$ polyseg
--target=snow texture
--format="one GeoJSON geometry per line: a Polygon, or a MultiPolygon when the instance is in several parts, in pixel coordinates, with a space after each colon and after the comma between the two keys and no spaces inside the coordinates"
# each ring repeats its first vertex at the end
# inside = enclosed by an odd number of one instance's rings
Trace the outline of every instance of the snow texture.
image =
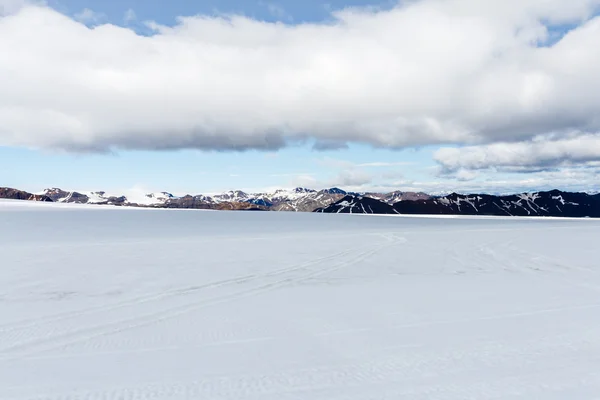
{"type": "Polygon", "coordinates": [[[600,282],[597,240],[600,234],[600,220],[575,220],[459,217],[447,218],[140,209],[1,201],[0,210],[0,400],[193,399],[246,400],[487,399],[592,399],[600,393],[600,282]]]}

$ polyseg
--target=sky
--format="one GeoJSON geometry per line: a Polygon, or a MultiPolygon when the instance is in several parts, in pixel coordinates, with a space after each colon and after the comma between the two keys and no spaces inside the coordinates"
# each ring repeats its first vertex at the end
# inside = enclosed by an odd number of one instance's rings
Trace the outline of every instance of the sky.
{"type": "Polygon", "coordinates": [[[71,190],[137,191],[206,194],[238,189],[255,192],[300,186],[317,189],[336,186],[355,191],[489,192],[502,193],[551,189],[600,191],[600,0],[420,0],[374,2],[366,0],[294,1],[209,0],[46,0],[0,0],[0,185],[37,192],[51,186],[71,190]]]}

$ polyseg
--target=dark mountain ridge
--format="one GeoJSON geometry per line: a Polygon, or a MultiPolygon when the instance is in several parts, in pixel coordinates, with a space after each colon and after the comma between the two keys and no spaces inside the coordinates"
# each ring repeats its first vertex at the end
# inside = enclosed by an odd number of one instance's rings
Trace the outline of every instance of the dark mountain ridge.
{"type": "Polygon", "coordinates": [[[379,200],[367,196],[347,195],[338,201],[324,208],[318,208],[313,212],[330,213],[355,214],[397,214],[393,206],[379,200]]]}
{"type": "Polygon", "coordinates": [[[19,200],[39,201],[48,202],[54,201],[48,196],[44,195],[34,194],[24,191],[16,189],[4,187],[0,187],[0,198],[6,199],[19,200]]]}
{"type": "Polygon", "coordinates": [[[600,194],[592,194],[576,192],[565,192],[558,190],[500,196],[485,194],[472,194],[466,195],[455,193],[445,196],[438,196],[427,199],[411,200],[405,200],[394,203],[390,208],[385,202],[362,196],[346,196],[341,200],[326,207],[314,211],[328,213],[422,214],[439,215],[477,215],[500,216],[536,216],[559,217],[589,217],[600,218],[600,194]],[[367,206],[368,211],[362,211],[367,206]]]}

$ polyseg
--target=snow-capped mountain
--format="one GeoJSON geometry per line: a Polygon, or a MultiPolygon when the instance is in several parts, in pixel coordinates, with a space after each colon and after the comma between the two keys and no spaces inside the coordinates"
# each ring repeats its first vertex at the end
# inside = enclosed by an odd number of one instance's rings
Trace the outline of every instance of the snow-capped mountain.
{"type": "Polygon", "coordinates": [[[239,203],[246,202],[266,207],[272,207],[284,203],[298,200],[316,192],[315,190],[304,188],[297,188],[289,190],[285,189],[280,189],[270,193],[254,193],[252,194],[237,190],[235,191],[230,191],[220,194],[210,197],[217,203],[226,202],[235,202],[239,203]]]}
{"type": "Polygon", "coordinates": [[[296,201],[317,193],[317,191],[312,189],[302,188],[301,187],[289,190],[282,189],[278,190],[272,193],[268,193],[260,194],[261,198],[268,201],[273,205],[279,204],[280,203],[296,201]]]}
{"type": "Polygon", "coordinates": [[[576,193],[555,190],[543,192],[525,193],[512,195],[500,196],[482,194],[470,195],[453,194],[424,201],[395,203],[394,208],[401,213],[416,214],[445,214],[478,215],[530,216],[594,217],[600,217],[600,195],[592,195],[585,193],[576,193]]]}
{"type": "Polygon", "coordinates": [[[91,204],[129,205],[149,206],[152,205],[164,204],[166,201],[175,197],[171,194],[167,192],[147,193],[149,194],[139,193],[133,193],[126,195],[110,195],[103,191],[67,191],[57,188],[49,188],[39,194],[48,196],[53,202],[68,203],[91,204]]]}
{"type": "Polygon", "coordinates": [[[134,195],[130,194],[125,196],[127,202],[140,205],[158,205],[163,204],[168,201],[177,197],[172,194],[167,192],[155,192],[157,193],[139,194],[134,195]]]}
{"type": "Polygon", "coordinates": [[[454,193],[447,196],[436,197],[420,200],[403,200],[390,205],[383,201],[364,196],[347,196],[339,201],[324,208],[315,211],[327,213],[400,214],[430,214],[471,215],[512,216],[545,216],[568,217],[600,217],[600,195],[592,195],[585,193],[564,192],[557,190],[543,192],[525,193],[503,196],[480,194],[465,195],[454,193]]]}
{"type": "Polygon", "coordinates": [[[344,197],[344,194],[336,192],[332,192],[326,189],[327,190],[316,191],[312,190],[307,192],[302,193],[302,195],[292,196],[274,205],[271,209],[275,211],[285,211],[308,212],[312,211],[318,208],[326,207],[344,197]]]}
{"type": "Polygon", "coordinates": [[[425,193],[419,192],[412,192],[394,191],[389,193],[366,193],[362,195],[364,196],[376,199],[384,202],[388,204],[392,205],[398,202],[407,200],[411,201],[420,200],[426,200],[433,197],[425,193]]]}
{"type": "Polygon", "coordinates": [[[393,206],[390,205],[385,202],[366,196],[347,195],[338,201],[326,207],[315,209],[314,212],[331,213],[358,214],[397,214],[393,206]]]}
{"type": "Polygon", "coordinates": [[[224,202],[244,202],[248,200],[251,196],[247,193],[243,191],[239,190],[232,190],[224,193],[212,196],[206,196],[208,201],[214,201],[215,203],[224,202]]]}
{"type": "Polygon", "coordinates": [[[39,194],[47,196],[53,201],[64,203],[95,204],[104,204],[130,206],[141,206],[175,208],[228,209],[244,209],[251,208],[280,211],[311,211],[319,207],[325,207],[338,200],[347,193],[343,190],[336,188],[318,191],[306,188],[283,189],[262,193],[249,193],[239,190],[234,190],[214,195],[208,195],[200,194],[183,196],[179,197],[167,192],[162,192],[143,194],[143,193],[112,195],[102,191],[93,192],[87,191],[67,191],[57,188],[51,188],[43,191],[39,194]]]}

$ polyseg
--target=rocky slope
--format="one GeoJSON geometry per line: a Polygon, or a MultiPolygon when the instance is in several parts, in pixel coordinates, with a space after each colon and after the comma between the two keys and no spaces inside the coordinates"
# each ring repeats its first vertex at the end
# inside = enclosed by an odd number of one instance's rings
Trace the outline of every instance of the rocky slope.
{"type": "Polygon", "coordinates": [[[163,203],[153,205],[150,207],[161,208],[197,209],[214,210],[268,210],[268,207],[248,202],[238,201],[215,201],[211,196],[197,195],[195,196],[187,195],[182,197],[174,197],[169,199],[163,203]]]}
{"type": "Polygon", "coordinates": [[[366,193],[362,196],[364,196],[379,200],[391,205],[401,201],[405,201],[428,200],[433,196],[420,192],[410,192],[396,191],[388,193],[366,193]]]}
{"type": "Polygon", "coordinates": [[[340,200],[324,208],[318,208],[313,212],[331,213],[365,214],[393,214],[397,213],[392,206],[382,201],[366,196],[346,195],[340,200]]]}
{"type": "Polygon", "coordinates": [[[345,195],[336,191],[332,192],[329,190],[322,190],[320,191],[312,191],[294,199],[285,200],[273,205],[270,210],[279,211],[310,212],[318,208],[326,207],[344,197],[345,195]]]}
{"type": "Polygon", "coordinates": [[[163,204],[171,199],[176,197],[167,192],[149,193],[141,196],[129,197],[122,195],[110,195],[103,191],[79,191],[66,191],[59,188],[51,188],[43,191],[42,194],[48,196],[52,201],[65,203],[119,205],[136,206],[150,206],[159,204],[163,204]]]}
{"type": "Polygon", "coordinates": [[[4,187],[0,187],[0,199],[24,200],[35,201],[42,201],[49,202],[53,201],[51,198],[45,195],[34,194],[24,191],[16,189],[4,187]]]}
{"type": "Polygon", "coordinates": [[[89,204],[120,205],[124,205],[129,202],[125,196],[111,196],[102,191],[94,192],[83,192],[67,191],[57,188],[43,190],[43,195],[49,197],[52,201],[66,203],[89,204]]]}
{"type": "Polygon", "coordinates": [[[557,190],[542,192],[526,193],[504,196],[481,194],[462,195],[455,193],[450,195],[420,200],[407,200],[396,202],[391,206],[383,201],[364,196],[348,196],[329,206],[315,211],[327,213],[402,214],[428,214],[467,215],[512,216],[586,217],[600,217],[600,194],[595,194],[564,192],[557,190]]]}

